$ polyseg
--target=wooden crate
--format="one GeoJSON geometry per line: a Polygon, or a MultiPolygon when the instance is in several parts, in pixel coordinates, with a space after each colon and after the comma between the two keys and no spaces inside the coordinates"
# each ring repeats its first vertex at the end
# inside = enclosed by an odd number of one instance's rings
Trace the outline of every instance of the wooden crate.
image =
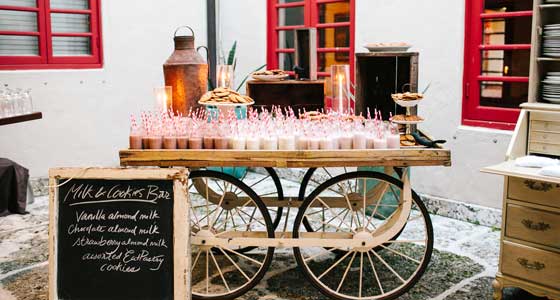
{"type": "MultiPolygon", "coordinates": [[[[391,94],[399,92],[407,91],[414,92],[418,92],[418,65],[419,53],[415,52],[369,52],[369,53],[356,53],[356,72],[355,81],[356,89],[355,93],[356,99],[356,105],[355,109],[357,114],[361,113],[366,114],[368,108],[372,111],[377,108],[383,112],[383,119],[389,119],[389,113],[396,114],[401,114],[405,112],[405,108],[399,107],[391,98],[391,94]]],[[[414,107],[411,112],[416,112],[414,107]]]]}
{"type": "Polygon", "coordinates": [[[246,94],[255,100],[253,107],[257,108],[264,107],[269,109],[274,105],[282,107],[290,106],[296,111],[306,109],[307,111],[318,110],[324,107],[325,89],[325,81],[321,80],[311,81],[289,80],[272,82],[251,80],[247,82],[246,89],[246,94]]]}

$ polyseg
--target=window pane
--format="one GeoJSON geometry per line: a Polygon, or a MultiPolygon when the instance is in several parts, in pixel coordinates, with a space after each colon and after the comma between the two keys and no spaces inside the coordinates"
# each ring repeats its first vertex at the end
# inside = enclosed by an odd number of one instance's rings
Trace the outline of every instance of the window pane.
{"type": "Polygon", "coordinates": [[[302,4],[304,0],[278,0],[279,5],[280,4],[289,3],[302,2],[302,4]]]}
{"type": "Polygon", "coordinates": [[[348,2],[338,2],[334,3],[322,4],[318,6],[319,12],[319,23],[349,22],[350,20],[350,12],[349,14],[350,8],[348,2]]]}
{"type": "Polygon", "coordinates": [[[319,48],[347,47],[350,47],[350,34],[349,27],[345,26],[346,27],[326,28],[318,29],[319,48]]]}
{"type": "Polygon", "coordinates": [[[50,3],[51,8],[58,9],[81,9],[85,10],[89,9],[89,1],[87,0],[51,0],[50,3]]]}
{"type": "Polygon", "coordinates": [[[294,54],[292,53],[281,53],[280,52],[279,57],[278,65],[280,69],[288,71],[292,71],[293,70],[294,62],[294,54]]]}
{"type": "Polygon", "coordinates": [[[493,50],[489,51],[481,51],[481,74],[487,76],[529,76],[530,54],[530,50],[513,50],[509,51],[499,50],[493,50]]]}
{"type": "Polygon", "coordinates": [[[86,32],[90,32],[90,16],[87,14],[77,14],[55,13],[51,13],[51,22],[52,32],[77,32],[81,33],[86,32]]]}
{"type": "Polygon", "coordinates": [[[320,72],[330,72],[330,66],[336,64],[349,64],[349,53],[347,52],[340,52],[332,53],[334,52],[331,52],[327,53],[319,53],[318,58],[319,73],[320,72]]]}
{"type": "Polygon", "coordinates": [[[39,55],[39,42],[37,36],[26,36],[4,35],[0,35],[0,56],[35,56],[39,55]]]}
{"type": "Polygon", "coordinates": [[[514,1],[510,0],[485,0],[485,9],[499,10],[503,12],[520,11],[527,11],[533,9],[533,4],[531,0],[525,0],[521,1],[517,0],[514,1]]]}
{"type": "Polygon", "coordinates": [[[30,7],[36,7],[36,0],[0,0],[0,6],[4,6],[3,5],[7,6],[11,6],[30,7]]]}
{"type": "Polygon", "coordinates": [[[282,49],[287,48],[294,48],[294,33],[293,29],[288,31],[279,31],[278,34],[278,48],[282,49]]]}
{"type": "Polygon", "coordinates": [[[489,19],[484,21],[483,44],[492,45],[515,44],[531,44],[531,27],[532,17],[517,17],[515,18],[489,19]]]}
{"type": "Polygon", "coordinates": [[[512,82],[499,82],[485,81],[480,83],[480,105],[483,106],[502,107],[507,108],[519,108],[520,104],[527,101],[528,97],[528,83],[512,82]]]}
{"type": "Polygon", "coordinates": [[[300,7],[296,7],[282,8],[278,9],[278,24],[279,26],[302,25],[304,24],[304,8],[305,7],[301,6],[300,7]]]}
{"type": "Polygon", "coordinates": [[[38,32],[37,21],[37,14],[34,12],[19,11],[7,10],[0,10],[0,31],[13,31],[34,32],[38,32]]]}
{"type": "Polygon", "coordinates": [[[90,37],[60,37],[56,36],[52,38],[53,44],[53,52],[55,56],[74,56],[91,55],[90,37]]]}

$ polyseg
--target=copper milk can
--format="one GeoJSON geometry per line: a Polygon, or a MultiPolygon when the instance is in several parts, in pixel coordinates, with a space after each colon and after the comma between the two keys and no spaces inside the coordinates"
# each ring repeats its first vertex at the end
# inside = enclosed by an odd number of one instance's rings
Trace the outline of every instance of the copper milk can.
{"type": "Polygon", "coordinates": [[[163,67],[165,82],[165,86],[172,86],[172,102],[168,104],[168,109],[172,109],[175,114],[187,115],[189,109],[199,107],[198,101],[203,94],[207,92],[208,68],[208,64],[196,50],[194,32],[191,27],[185,26],[177,28],[174,34],[174,51],[164,64],[163,67]],[[187,28],[191,31],[192,35],[188,36],[177,36],[177,31],[182,28],[187,28]]]}

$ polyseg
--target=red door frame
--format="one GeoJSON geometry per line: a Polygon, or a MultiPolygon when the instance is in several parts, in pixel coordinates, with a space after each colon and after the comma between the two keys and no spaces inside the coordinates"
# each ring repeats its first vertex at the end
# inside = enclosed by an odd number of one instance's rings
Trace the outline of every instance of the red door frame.
{"type": "MultiPolygon", "coordinates": [[[[318,48],[318,53],[325,52],[333,53],[336,52],[348,52],[349,56],[350,72],[352,80],[354,80],[355,42],[355,0],[349,0],[350,14],[350,21],[337,23],[319,23],[318,6],[321,4],[341,2],[345,2],[345,0],[303,0],[297,2],[278,4],[278,0],[267,0],[267,65],[269,69],[278,68],[278,53],[293,53],[295,49],[279,49],[277,32],[280,30],[286,30],[309,27],[316,28],[332,28],[344,26],[348,26],[350,33],[350,47],[338,48],[318,48]],[[286,26],[278,26],[278,8],[297,7],[304,6],[304,25],[286,26]]],[[[330,76],[330,72],[318,72],[318,76],[330,76]]]]}
{"type": "Polygon", "coordinates": [[[38,32],[12,32],[0,31],[0,34],[17,35],[35,35],[39,36],[39,56],[0,56],[0,70],[44,69],[70,69],[101,68],[103,65],[103,57],[101,31],[101,0],[89,0],[90,9],[86,10],[64,9],[50,9],[50,0],[37,0],[37,8],[5,6],[0,6],[0,9],[12,10],[33,11],[38,13],[38,32]],[[58,57],[53,55],[52,50],[52,36],[86,36],[91,38],[91,55],[83,56],[78,56],[58,57]],[[50,13],[65,13],[88,14],[90,17],[90,33],[52,33],[50,18],[50,13]]]}
{"type": "Polygon", "coordinates": [[[515,126],[516,121],[519,115],[519,109],[504,108],[484,106],[480,106],[480,82],[489,80],[503,82],[528,82],[528,77],[501,76],[495,77],[485,76],[481,76],[481,50],[510,50],[512,51],[532,48],[530,44],[510,45],[483,45],[482,34],[483,30],[482,25],[484,19],[497,18],[507,18],[532,16],[532,11],[521,11],[501,13],[484,13],[484,0],[466,0],[465,21],[465,41],[463,87],[462,120],[462,125],[487,127],[497,129],[512,130],[515,126]]]}

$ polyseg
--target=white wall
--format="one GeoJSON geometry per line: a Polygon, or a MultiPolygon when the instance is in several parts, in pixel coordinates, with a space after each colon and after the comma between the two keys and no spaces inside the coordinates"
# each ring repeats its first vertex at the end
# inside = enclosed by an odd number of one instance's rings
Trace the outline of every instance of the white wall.
{"type": "Polygon", "coordinates": [[[453,167],[414,168],[413,179],[414,187],[417,191],[439,197],[494,207],[500,207],[503,179],[498,176],[480,174],[479,168],[503,161],[510,138],[510,132],[460,127],[462,94],[464,37],[464,15],[465,5],[464,0],[433,0],[429,1],[403,0],[384,1],[378,0],[356,0],[356,52],[364,51],[363,45],[369,42],[408,42],[415,46],[410,50],[420,52],[419,83],[420,90],[432,83],[426,98],[419,107],[419,113],[428,121],[420,126],[436,138],[449,140],[445,147],[452,149],[453,167]]]}
{"type": "MultiPolygon", "coordinates": [[[[227,57],[229,50],[234,42],[237,41],[237,54],[238,60],[235,75],[235,87],[236,89],[245,76],[266,63],[266,40],[267,30],[266,26],[267,18],[266,1],[262,0],[219,0],[219,34],[221,41],[218,46],[223,48],[223,54],[227,57]]],[[[245,87],[242,87],[240,91],[245,93],[245,87]]]]}
{"type": "Polygon", "coordinates": [[[173,50],[172,38],[174,29],[180,25],[191,25],[195,31],[198,45],[206,45],[206,10],[205,1],[160,1],[138,0],[131,6],[129,1],[102,1],[102,12],[104,69],[88,70],[2,71],[0,75],[0,84],[8,83],[11,87],[32,88],[36,110],[42,111],[45,118],[41,120],[0,127],[0,157],[9,158],[29,168],[33,177],[46,176],[49,168],[59,166],[118,166],[118,150],[128,146],[128,114],[151,108],[153,104],[152,88],[163,85],[162,65],[173,50]]]}

